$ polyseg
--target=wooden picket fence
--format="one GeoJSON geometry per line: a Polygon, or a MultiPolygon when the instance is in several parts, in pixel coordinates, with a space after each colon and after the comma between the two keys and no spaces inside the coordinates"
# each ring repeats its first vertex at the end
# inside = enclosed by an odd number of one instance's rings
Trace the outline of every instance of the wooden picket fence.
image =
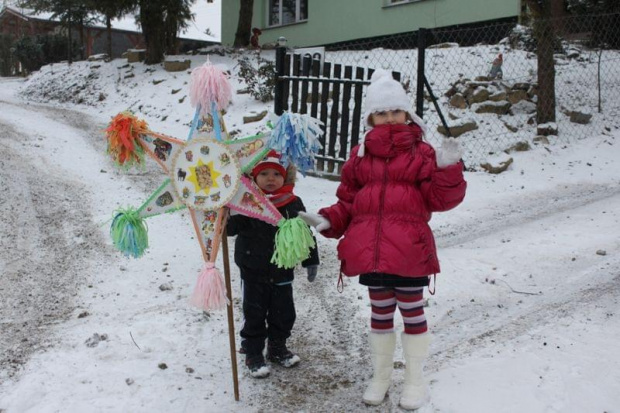
{"type": "MultiPolygon", "coordinates": [[[[323,122],[324,134],[321,140],[322,148],[316,159],[314,175],[338,178],[343,164],[348,158],[351,149],[357,145],[363,132],[362,103],[365,85],[368,85],[374,69],[321,62],[320,56],[293,54],[286,53],[286,49],[282,48],[276,52],[276,69],[278,73],[276,82],[274,112],[279,115],[285,110],[296,113],[309,114],[323,122]]],[[[393,71],[394,78],[400,81],[401,74],[393,71]]]]}

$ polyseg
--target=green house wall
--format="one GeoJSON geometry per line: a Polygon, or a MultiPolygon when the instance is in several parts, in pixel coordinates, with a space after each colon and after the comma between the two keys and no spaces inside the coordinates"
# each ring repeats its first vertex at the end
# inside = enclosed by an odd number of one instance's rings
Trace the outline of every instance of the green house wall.
{"type": "MultiPolygon", "coordinates": [[[[271,28],[267,27],[266,13],[268,0],[254,0],[253,21],[252,26],[261,28],[260,44],[274,42],[281,36],[287,38],[289,47],[304,47],[328,44],[357,39],[414,31],[421,27],[428,28],[435,28],[515,17],[520,15],[522,0],[422,0],[386,7],[387,0],[308,0],[308,20],[300,23],[271,28]]],[[[239,14],[239,0],[223,0],[222,5],[222,24],[221,39],[223,45],[233,45],[239,14]]]]}

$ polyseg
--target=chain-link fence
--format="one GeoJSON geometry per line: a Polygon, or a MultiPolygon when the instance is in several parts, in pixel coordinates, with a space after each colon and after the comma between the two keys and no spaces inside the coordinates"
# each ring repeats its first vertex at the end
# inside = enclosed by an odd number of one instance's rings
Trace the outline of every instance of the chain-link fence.
{"type": "Polygon", "coordinates": [[[575,138],[582,138],[620,127],[620,50],[620,14],[581,16],[535,22],[528,27],[511,22],[456,29],[437,29],[349,43],[328,46],[324,60],[339,64],[361,67],[390,69],[401,73],[401,81],[411,97],[412,107],[416,107],[416,93],[418,82],[418,49],[421,39],[427,46],[424,57],[424,72],[430,88],[424,91],[423,116],[429,128],[428,140],[436,146],[442,135],[458,136],[466,150],[465,159],[469,166],[475,166],[492,154],[507,150],[522,142],[529,143],[557,139],[567,142],[575,138]],[[443,128],[442,115],[449,129],[443,128]]]}

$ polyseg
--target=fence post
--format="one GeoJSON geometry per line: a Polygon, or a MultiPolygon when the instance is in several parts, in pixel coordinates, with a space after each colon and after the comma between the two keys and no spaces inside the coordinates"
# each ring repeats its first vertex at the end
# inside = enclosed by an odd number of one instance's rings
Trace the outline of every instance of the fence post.
{"type": "Polygon", "coordinates": [[[286,38],[280,37],[278,40],[278,45],[276,48],[276,80],[274,90],[274,113],[279,116],[283,114],[283,109],[284,81],[280,78],[285,75],[285,58],[287,49],[286,46],[286,38]]]}
{"type": "Polygon", "coordinates": [[[424,90],[425,86],[424,82],[425,64],[425,53],[426,45],[427,29],[421,27],[418,31],[418,66],[417,75],[416,98],[416,114],[421,118],[423,118],[424,94],[424,90]]]}

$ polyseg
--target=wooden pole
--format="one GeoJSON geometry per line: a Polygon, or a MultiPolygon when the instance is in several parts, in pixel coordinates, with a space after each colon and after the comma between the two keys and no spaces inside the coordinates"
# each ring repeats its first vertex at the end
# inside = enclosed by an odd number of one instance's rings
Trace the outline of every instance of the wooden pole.
{"type": "Polygon", "coordinates": [[[222,248],[225,280],[226,286],[226,292],[229,304],[227,308],[229,331],[229,337],[231,357],[235,401],[239,401],[239,390],[236,351],[235,336],[232,295],[231,290],[231,283],[228,244],[226,227],[223,228],[222,235],[222,248]]]}

